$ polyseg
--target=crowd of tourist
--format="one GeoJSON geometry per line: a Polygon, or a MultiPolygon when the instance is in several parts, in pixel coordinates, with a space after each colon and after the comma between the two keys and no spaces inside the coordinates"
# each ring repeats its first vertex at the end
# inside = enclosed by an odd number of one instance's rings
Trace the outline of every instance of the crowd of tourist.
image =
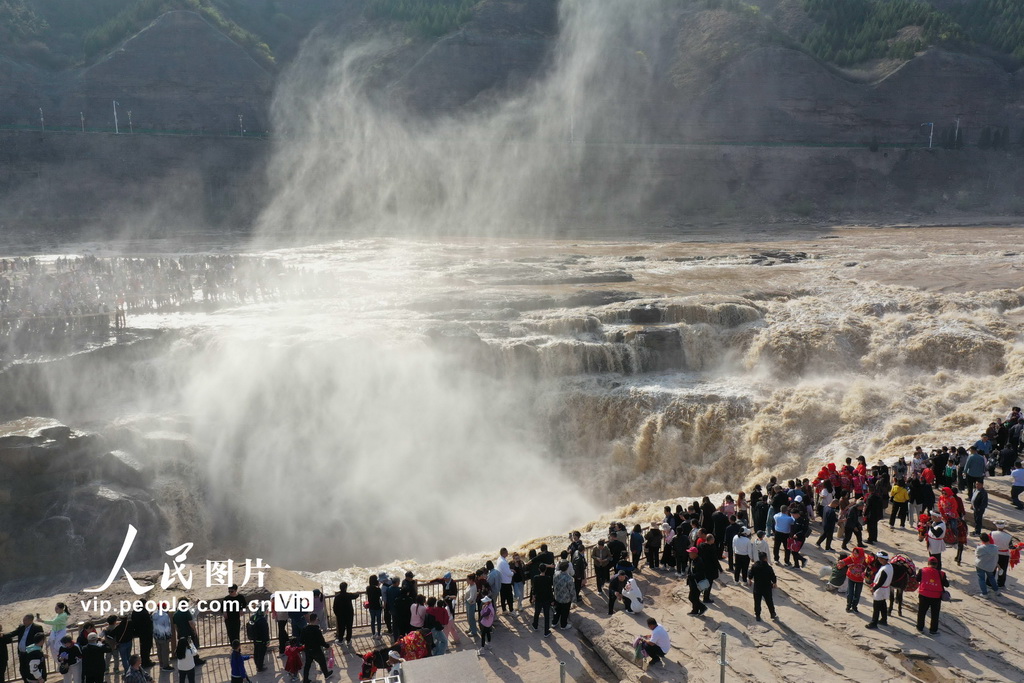
{"type": "Polygon", "coordinates": [[[77,339],[104,339],[109,337],[111,324],[117,330],[123,329],[130,313],[176,311],[211,305],[276,301],[297,285],[305,293],[318,288],[317,279],[313,277],[281,279],[290,270],[278,259],[237,255],[182,255],[173,257],[65,257],[44,261],[33,258],[0,259],[0,352],[7,356],[66,349],[68,343],[77,339]]]}
{"type": "MultiPolygon", "coordinates": [[[[244,598],[232,586],[222,616],[232,649],[232,681],[243,681],[248,659],[262,672],[273,640],[291,678],[306,683],[315,664],[326,680],[334,675],[334,653],[324,636],[328,609],[334,614],[336,644],[350,649],[356,609],[366,609],[372,637],[381,645],[362,655],[364,680],[380,669],[399,672],[405,660],[442,655],[466,637],[486,656],[495,637],[503,637],[500,618],[523,613],[534,630],[549,638],[555,629],[567,629],[570,610],[586,608],[611,616],[618,607],[634,615],[645,610],[642,573],[654,572],[686,582],[692,617],[700,618],[713,608],[715,588],[726,576],[751,589],[754,621],[761,621],[763,606],[772,620],[779,619],[773,595],[781,566],[799,573],[809,564],[803,548],[809,539],[821,550],[839,553],[822,574],[831,589],[845,596],[846,612],[858,614],[865,587],[871,595],[870,630],[886,626],[895,601],[902,613],[904,592],[918,592],[916,630],[936,634],[950,583],[942,566],[949,549],[957,566],[971,544],[980,596],[998,595],[1023,546],[1009,533],[1005,520],[995,520],[991,533],[984,524],[989,502],[985,481],[992,476],[1012,476],[1011,503],[1024,510],[1019,497],[1024,490],[1024,466],[1019,458],[1024,420],[1018,407],[996,421],[968,448],[943,446],[926,453],[921,448],[889,465],[879,462],[869,468],[865,457],[824,465],[814,479],[780,481],[774,477],[715,504],[707,497],[687,505],[668,506],[649,526],[612,523],[607,534],[588,547],[579,532],[572,531],[563,550],[543,544],[523,554],[502,548],[496,558],[458,582],[449,574],[427,581],[438,595],[428,597],[412,571],[399,576],[372,575],[361,592],[342,582],[332,599],[316,590],[311,613],[243,613],[244,598]],[[917,537],[919,551],[891,554],[879,548],[878,529],[887,519],[890,529],[900,528],[917,537]],[[243,622],[254,654],[242,655],[240,643],[243,622]]],[[[160,669],[179,672],[180,682],[193,681],[200,644],[192,612],[167,606],[150,615],[144,608],[98,625],[88,622],[73,639],[67,632],[69,610],[59,603],[51,620],[27,615],[19,628],[0,635],[0,671],[6,671],[8,644],[15,644],[23,681],[35,683],[45,676],[47,654],[68,682],[101,683],[111,666],[124,672],[125,683],[147,682],[154,643],[160,669]],[[39,623],[51,626],[46,635],[39,623]]],[[[671,649],[670,633],[653,618],[646,619],[649,631],[633,641],[636,655],[657,665],[671,649]]]]}

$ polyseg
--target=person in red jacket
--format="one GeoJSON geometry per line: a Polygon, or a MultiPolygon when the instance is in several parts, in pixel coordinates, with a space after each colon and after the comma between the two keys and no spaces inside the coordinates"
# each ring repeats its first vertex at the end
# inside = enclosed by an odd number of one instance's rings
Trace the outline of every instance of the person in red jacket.
{"type": "Polygon", "coordinates": [[[851,555],[837,563],[835,567],[846,568],[848,581],[846,612],[859,612],[858,607],[863,587],[865,574],[867,570],[865,552],[863,547],[854,547],[851,555]]]}
{"type": "Polygon", "coordinates": [[[917,619],[917,630],[923,633],[926,613],[930,611],[930,632],[933,636],[938,633],[939,614],[944,590],[950,585],[945,573],[938,568],[938,562],[936,558],[930,557],[927,566],[918,571],[917,576],[919,583],[919,603],[917,619]]]}

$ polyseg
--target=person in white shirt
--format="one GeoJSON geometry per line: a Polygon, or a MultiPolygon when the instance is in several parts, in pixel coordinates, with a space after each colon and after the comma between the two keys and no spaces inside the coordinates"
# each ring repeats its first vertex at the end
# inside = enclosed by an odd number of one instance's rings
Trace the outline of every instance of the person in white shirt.
{"type": "Polygon", "coordinates": [[[651,659],[650,665],[658,664],[671,648],[669,636],[665,628],[659,625],[654,617],[649,617],[647,621],[648,628],[651,628],[651,633],[644,636],[642,645],[646,653],[651,659]]]}
{"type": "Polygon", "coordinates": [[[998,555],[997,581],[998,588],[1004,588],[1009,566],[1011,546],[1013,545],[1013,537],[1009,533],[1005,531],[1006,522],[1002,520],[995,521],[996,531],[991,534],[992,543],[996,546],[998,555]]]}
{"type": "Polygon", "coordinates": [[[929,555],[936,558],[938,561],[937,569],[942,570],[942,554],[947,547],[944,540],[945,532],[945,524],[940,522],[928,528],[926,542],[929,555]]]}
{"type": "Polygon", "coordinates": [[[496,567],[500,576],[500,596],[502,612],[515,612],[514,603],[514,592],[512,584],[513,576],[513,571],[508,561],[508,550],[505,548],[500,548],[500,557],[496,567]]]}
{"type": "Polygon", "coordinates": [[[867,624],[865,628],[874,629],[881,625],[887,625],[888,607],[887,603],[890,596],[894,570],[889,561],[888,554],[880,551],[875,554],[879,567],[872,582],[873,594],[873,614],[871,622],[867,624]]]}
{"type": "Polygon", "coordinates": [[[751,555],[752,547],[752,543],[749,536],[750,531],[746,526],[734,538],[732,543],[734,556],[734,580],[739,584],[742,576],[742,585],[746,585],[748,578],[748,572],[752,559],[751,555]]]}
{"type": "Polygon", "coordinates": [[[1019,510],[1024,510],[1024,506],[1019,497],[1021,493],[1024,493],[1024,466],[1019,459],[1014,465],[1014,467],[1010,473],[1012,479],[1011,488],[1011,503],[1019,510]]]}
{"type": "Polygon", "coordinates": [[[765,530],[758,530],[756,538],[751,539],[751,552],[750,554],[752,559],[760,556],[760,553],[768,553],[770,558],[771,547],[765,536],[765,530]]]}

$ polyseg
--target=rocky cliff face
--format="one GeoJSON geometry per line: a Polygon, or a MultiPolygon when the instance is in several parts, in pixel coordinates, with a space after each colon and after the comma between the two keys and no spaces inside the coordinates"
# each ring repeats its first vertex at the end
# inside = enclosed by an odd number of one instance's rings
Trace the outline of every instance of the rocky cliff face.
{"type": "MultiPolygon", "coordinates": [[[[865,161],[862,149],[817,153],[768,154],[669,148],[654,152],[632,150],[631,144],[865,145],[873,139],[882,144],[919,147],[928,143],[920,124],[934,121],[937,137],[959,117],[968,146],[979,142],[982,126],[1006,127],[1016,142],[1024,125],[1024,77],[988,59],[930,49],[877,81],[853,78],[777,41],[757,22],[732,13],[681,5],[667,12],[661,24],[629,45],[608,45],[606,78],[629,81],[617,98],[625,102],[619,117],[600,129],[600,145],[622,143],[624,147],[588,151],[586,163],[608,163],[622,169],[614,183],[652,181],[654,201],[647,216],[629,215],[631,221],[713,213],[725,206],[745,210],[737,191],[771,188],[756,205],[770,213],[785,213],[796,197],[840,209],[878,208],[894,188],[887,176],[864,170],[890,162],[865,161]],[[857,192],[863,203],[830,202],[831,188],[852,178],[839,194],[857,192]],[[759,171],[768,156],[775,165],[768,174],[759,171]],[[706,173],[691,165],[706,162],[706,173]]],[[[262,179],[269,149],[208,138],[267,132],[274,80],[240,48],[194,13],[170,12],[87,70],[52,73],[0,58],[0,125],[47,128],[38,137],[14,136],[0,145],[0,221],[6,226],[112,224],[118,229],[146,214],[154,224],[249,225],[267,195],[262,179]],[[129,110],[135,131],[170,130],[200,134],[194,139],[53,135],[54,127],[95,129],[113,131],[113,100],[118,101],[120,131],[127,131],[129,110]]],[[[393,45],[366,65],[366,84],[380,101],[423,119],[471,115],[528,92],[555,67],[561,27],[557,0],[485,0],[461,29],[437,40],[410,38],[397,27],[366,19],[362,3],[347,4],[315,34],[326,50],[306,50],[281,78],[305,77],[316,84],[317,69],[328,70],[348,46],[380,36],[393,45]]],[[[949,201],[960,209],[975,210],[1004,193],[990,182],[962,202],[949,199],[964,190],[965,168],[1016,182],[1016,166],[991,153],[989,157],[940,156],[907,166],[899,190],[905,198],[933,194],[927,205],[949,201]],[[937,191],[935,177],[949,182],[937,191]]],[[[569,189],[585,202],[599,202],[604,191],[597,185],[569,189]]]]}
{"type": "MultiPolygon", "coordinates": [[[[0,466],[5,474],[0,495],[0,582],[37,576],[105,569],[112,549],[121,547],[128,524],[144,529],[169,529],[168,511],[160,505],[172,480],[187,478],[188,454],[180,451],[172,461],[168,454],[159,468],[144,465],[131,451],[112,447],[112,441],[97,434],[73,430],[54,419],[27,417],[0,425],[0,466]]],[[[158,553],[165,536],[137,537],[130,560],[150,560],[158,553]]]]}

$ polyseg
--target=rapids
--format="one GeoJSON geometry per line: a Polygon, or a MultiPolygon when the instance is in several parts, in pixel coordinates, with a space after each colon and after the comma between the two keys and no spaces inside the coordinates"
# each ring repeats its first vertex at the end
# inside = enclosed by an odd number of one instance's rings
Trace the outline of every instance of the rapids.
{"type": "Polygon", "coordinates": [[[1020,239],[1022,230],[980,229],[838,229],[769,242],[732,234],[716,242],[484,240],[449,242],[389,239],[355,240],[272,251],[299,278],[314,278],[318,286],[277,300],[182,312],[129,316],[129,329],[140,338],[162,331],[162,344],[71,376],[49,374],[43,388],[58,419],[108,434],[127,430],[144,436],[132,456],[155,465],[184,442],[193,453],[196,482],[189,487],[166,482],[155,494],[164,510],[169,545],[198,539],[208,557],[218,548],[266,558],[273,564],[315,570],[413,557],[427,561],[566,530],[615,505],[738,489],[770,474],[804,476],[823,460],[863,454],[872,459],[907,453],[913,446],[965,441],[982,428],[981,420],[1021,401],[1022,258],[1004,246],[1020,239]]]}

